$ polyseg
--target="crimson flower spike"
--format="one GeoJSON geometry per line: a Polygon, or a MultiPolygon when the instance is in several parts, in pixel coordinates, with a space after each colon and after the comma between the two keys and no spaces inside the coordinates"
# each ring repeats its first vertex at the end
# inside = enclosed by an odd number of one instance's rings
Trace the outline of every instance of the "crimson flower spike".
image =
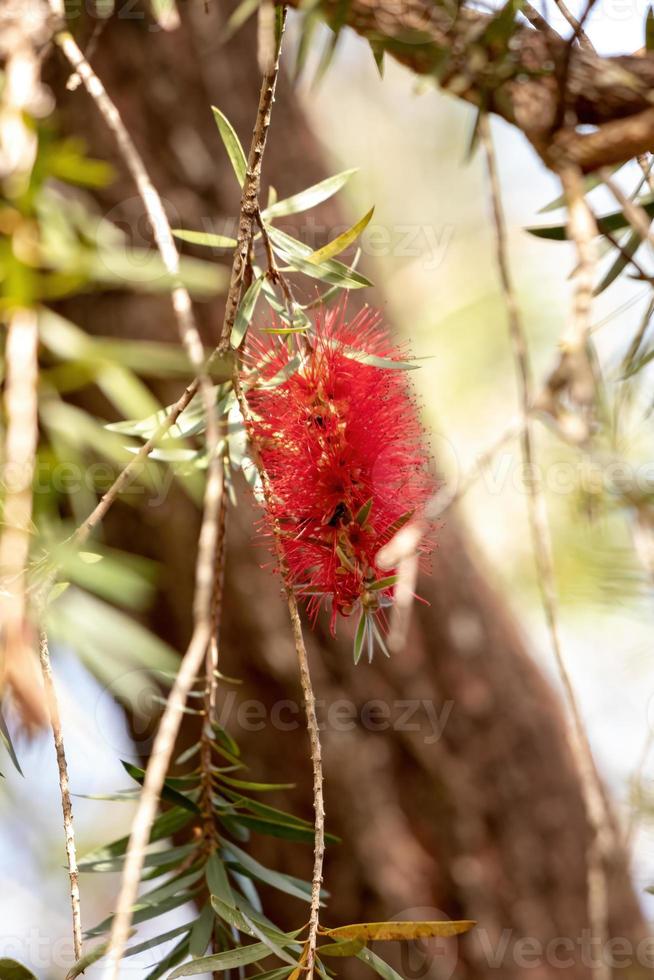
{"type": "MultiPolygon", "coordinates": [[[[274,526],[281,530],[282,548],[296,594],[308,598],[307,608],[314,623],[323,604],[331,610],[330,628],[334,635],[338,616],[359,615],[353,655],[357,663],[365,649],[371,661],[376,644],[388,655],[384,637],[388,629],[384,610],[393,603],[395,572],[377,566],[377,553],[408,520],[419,517],[436,484],[429,470],[427,442],[407,369],[415,366],[389,338],[376,311],[366,308],[347,321],[343,304],[331,310],[318,310],[311,334],[311,347],[295,355],[284,338],[249,336],[245,361],[249,385],[256,375],[257,383],[248,393],[254,437],[270,482],[271,495],[264,523],[266,533],[272,535],[274,526]]],[[[430,551],[429,536],[420,544],[423,554],[430,551]]]]}

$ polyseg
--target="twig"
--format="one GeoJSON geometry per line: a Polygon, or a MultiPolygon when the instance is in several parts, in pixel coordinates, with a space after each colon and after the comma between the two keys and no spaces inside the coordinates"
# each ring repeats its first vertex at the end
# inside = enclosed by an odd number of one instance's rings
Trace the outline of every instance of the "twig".
{"type": "Polygon", "coordinates": [[[571,47],[577,39],[583,47],[590,51],[594,51],[594,46],[583,29],[586,20],[595,2],[588,3],[581,19],[578,19],[567,6],[564,0],[555,0],[555,4],[568,23],[573,29],[573,33],[567,44],[571,47]]]}
{"type": "Polygon", "coordinates": [[[591,333],[591,314],[594,289],[594,279],[597,260],[595,242],[597,227],[592,213],[586,202],[583,181],[579,170],[575,165],[565,164],[560,167],[559,174],[567,202],[568,212],[568,238],[575,244],[577,253],[577,267],[575,271],[575,289],[570,320],[560,339],[561,352],[558,363],[549,376],[541,401],[544,406],[547,401],[553,402],[561,391],[567,391],[571,399],[581,411],[578,420],[584,425],[578,441],[587,439],[590,432],[590,417],[595,396],[596,380],[589,352],[589,341],[591,333]]]}
{"type": "Polygon", "coordinates": [[[213,815],[213,780],[212,765],[213,759],[212,744],[213,740],[212,723],[215,712],[218,680],[217,673],[219,658],[219,637],[222,614],[226,549],[225,543],[227,495],[223,493],[220,506],[214,565],[214,578],[211,601],[211,625],[210,638],[205,659],[204,696],[203,700],[204,714],[200,743],[201,792],[200,804],[204,826],[205,845],[208,851],[214,850],[217,842],[216,826],[213,815]]]}
{"type": "MultiPolygon", "coordinates": [[[[206,442],[209,461],[195,574],[194,623],[193,633],[166,705],[148,764],[127,850],[120,890],[109,943],[107,976],[117,980],[131,925],[134,903],[137,896],[145,853],[187,698],[207,649],[211,630],[211,602],[215,548],[218,532],[218,516],[224,488],[223,462],[217,452],[219,437],[213,393],[204,364],[204,350],[194,319],[190,297],[179,278],[179,256],[161,199],[153,184],[117,109],[71,35],[65,30],[56,35],[56,42],[82,81],[115,138],[122,156],[136,184],[151,224],[156,243],[172,282],[171,297],[181,339],[197,372],[206,415],[206,442]]],[[[64,17],[63,0],[48,0],[55,16],[64,17]]]]}
{"type": "Polygon", "coordinates": [[[6,429],[3,461],[6,477],[0,540],[0,662],[2,666],[0,681],[12,690],[26,726],[37,728],[48,722],[40,689],[33,682],[38,673],[28,642],[28,609],[26,579],[29,556],[33,501],[33,481],[38,435],[38,338],[36,311],[21,308],[13,311],[8,324],[5,353],[6,372],[4,398],[6,429]]]}
{"type": "Polygon", "coordinates": [[[142,445],[130,461],[119,474],[115,481],[102,497],[92,512],[77,529],[69,540],[73,543],[79,545],[83,544],[107,513],[120,494],[128,485],[133,476],[145,462],[150,453],[159,445],[160,441],[174,424],[197,392],[199,387],[199,380],[197,377],[189,384],[180,397],[171,407],[168,413],[151,437],[142,445]]]}
{"type": "MultiPolygon", "coordinates": [[[[604,860],[611,846],[613,836],[604,796],[576,696],[564,658],[560,637],[551,538],[546,503],[542,487],[535,477],[533,436],[530,417],[531,393],[531,376],[525,335],[514,291],[509,268],[505,221],[502,208],[499,181],[488,120],[484,116],[481,128],[482,138],[485,148],[491,191],[497,247],[497,262],[508,315],[510,334],[520,393],[520,401],[524,427],[522,442],[525,464],[530,477],[527,481],[530,524],[539,583],[548,630],[559,674],[573,722],[570,734],[570,744],[579,775],[591,838],[587,852],[587,894],[589,922],[593,936],[598,939],[602,952],[608,937],[608,892],[604,860]]],[[[595,980],[610,980],[611,970],[601,955],[592,967],[595,980]]],[[[585,293],[583,301],[576,304],[575,319],[586,310],[585,293]]],[[[585,278],[588,273],[583,255],[580,260],[581,271],[585,278]]],[[[575,325],[575,336],[586,331],[578,321],[575,325]]],[[[569,212],[579,203],[575,200],[568,200],[569,212]]]]}
{"type": "Polygon", "coordinates": [[[249,255],[253,229],[259,210],[259,196],[262,160],[267,138],[278,75],[282,39],[286,20],[286,6],[282,10],[280,31],[271,68],[263,77],[256,120],[247,161],[247,168],[242,190],[237,237],[223,324],[218,349],[220,353],[229,350],[230,338],[240,301],[244,277],[249,264],[249,255]]]}
{"type": "MultiPolygon", "coordinates": [[[[325,848],[325,818],[321,746],[315,699],[298,606],[282,546],[282,539],[279,527],[275,521],[273,528],[276,554],[289,610],[302,687],[310,743],[313,774],[313,801],[315,822],[314,851],[309,927],[306,949],[306,979],[312,980],[315,966],[315,955],[319,926],[320,892],[323,879],[323,868],[325,848]]],[[[269,513],[271,513],[272,492],[268,475],[262,460],[258,445],[252,435],[251,415],[239,376],[235,371],[233,385],[245,424],[250,436],[254,459],[261,479],[264,498],[269,513]]]]}
{"type": "Polygon", "coordinates": [[[654,246],[654,233],[651,226],[651,220],[645,210],[635,201],[631,200],[614,180],[610,171],[606,169],[601,169],[600,174],[602,180],[622,209],[625,217],[633,229],[643,241],[647,241],[654,246]]]}
{"type": "Polygon", "coordinates": [[[77,865],[72,803],[69,784],[68,770],[62,730],[58,700],[53,679],[46,632],[42,631],[40,635],[40,659],[50,717],[58,768],[65,837],[66,852],[70,885],[70,895],[72,915],[74,953],[76,961],[80,959],[83,951],[81,913],[78,869],[77,865]]]}

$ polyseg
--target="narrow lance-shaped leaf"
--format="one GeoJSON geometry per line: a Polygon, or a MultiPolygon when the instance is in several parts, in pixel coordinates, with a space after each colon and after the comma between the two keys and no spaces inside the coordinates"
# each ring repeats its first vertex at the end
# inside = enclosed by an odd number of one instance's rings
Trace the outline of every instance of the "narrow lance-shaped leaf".
{"type": "Polygon", "coordinates": [[[445,920],[443,921],[389,921],[354,924],[332,928],[323,929],[322,933],[333,938],[344,939],[357,939],[365,942],[374,941],[392,941],[413,940],[421,938],[450,937],[464,933],[473,928],[476,923],[471,920],[445,920]]]}
{"type": "MultiPolygon", "coordinates": [[[[597,219],[597,226],[600,233],[619,231],[630,224],[622,211],[618,210],[597,219]]],[[[531,227],[526,230],[536,237],[557,241],[563,241],[567,239],[567,233],[566,226],[560,223],[555,225],[537,226],[531,227]]],[[[654,217],[654,198],[649,197],[638,202],[640,206],[644,209],[650,218],[654,217]]]]}
{"type": "Polygon", "coordinates": [[[230,237],[214,233],[185,229],[173,229],[173,234],[178,240],[197,245],[223,249],[236,247],[237,241],[230,237]]]}
{"type": "Polygon", "coordinates": [[[315,251],[309,256],[308,261],[317,264],[324,262],[334,257],[342,252],[357,239],[369,223],[374,213],[374,205],[361,219],[348,229],[329,243],[321,248],[315,251]]]}
{"type": "Polygon", "coordinates": [[[231,335],[231,347],[238,348],[241,344],[245,336],[253,315],[257,300],[261,291],[264,280],[263,276],[254,280],[249,287],[240,302],[231,335]]]}
{"type": "Polygon", "coordinates": [[[243,148],[237,135],[233,127],[225,115],[217,107],[212,106],[213,115],[221,137],[240,186],[243,186],[247,169],[247,161],[243,148]]]}
{"type": "Polygon", "coordinates": [[[612,264],[600,283],[596,288],[594,294],[598,295],[602,292],[617,279],[624,269],[629,265],[629,261],[636,253],[641,243],[641,237],[637,231],[632,231],[627,239],[622,246],[615,260],[612,264]]]}
{"type": "Polygon", "coordinates": [[[0,738],[6,749],[16,770],[23,776],[23,773],[18,760],[9,731],[4,718],[1,707],[0,708],[0,738]]]}
{"type": "Polygon", "coordinates": [[[170,974],[168,980],[175,980],[179,977],[197,975],[234,969],[252,964],[271,956],[269,948],[260,941],[243,947],[196,959],[179,967],[170,974]]]}
{"type": "Polygon", "coordinates": [[[366,630],[366,625],[367,619],[365,611],[362,611],[360,617],[357,627],[354,643],[353,654],[354,664],[357,665],[362,655],[364,639],[366,630]]]}
{"type": "Polygon", "coordinates": [[[15,960],[7,958],[0,958],[0,977],[4,980],[36,980],[35,976],[31,971],[15,960]]]}
{"type": "Polygon", "coordinates": [[[395,360],[390,358],[386,358],[364,352],[351,349],[343,348],[343,355],[364,364],[387,370],[414,370],[418,369],[420,365],[414,361],[395,360]]]}
{"type": "Polygon", "coordinates": [[[341,172],[315,184],[296,194],[275,203],[265,209],[261,216],[265,222],[276,218],[309,210],[328,199],[340,190],[351,178],[357,171],[357,167],[341,172]]]}

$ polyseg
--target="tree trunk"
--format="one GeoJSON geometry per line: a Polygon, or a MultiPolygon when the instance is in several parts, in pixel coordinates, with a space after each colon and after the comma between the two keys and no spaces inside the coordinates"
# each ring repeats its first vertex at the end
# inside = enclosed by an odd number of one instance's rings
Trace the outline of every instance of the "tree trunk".
{"type": "MultiPolygon", "coordinates": [[[[455,517],[441,530],[431,576],[420,582],[419,592],[431,605],[417,605],[405,653],[353,668],[349,623],[332,640],[323,620],[308,638],[313,676],[322,709],[328,829],[343,839],[328,848],[325,884],[331,895],[324,917],[331,924],[390,918],[464,917],[479,920],[478,928],[458,943],[457,978],[541,979],[558,967],[571,979],[591,975],[579,945],[587,935],[586,890],[587,826],[558,701],[529,657],[523,640],[455,517]],[[546,944],[568,936],[568,948],[546,944]]],[[[179,31],[152,31],[150,20],[111,19],[101,37],[94,63],[122,115],[178,225],[199,228],[237,213],[239,191],[212,121],[210,104],[221,106],[247,146],[255,114],[259,83],[254,35],[249,26],[223,46],[218,37],[227,12],[222,4],[189,0],[179,31]]],[[[273,801],[311,817],[311,777],[295,658],[278,578],[266,567],[267,554],[256,542],[256,517],[243,487],[240,504],[229,516],[227,575],[221,669],[244,683],[221,689],[221,719],[240,743],[256,777],[298,784],[294,791],[280,791],[273,801]]],[[[181,651],[188,639],[198,514],[182,491],[173,488],[162,506],[134,509],[117,503],[105,525],[110,542],[160,560],[164,579],[151,624],[181,651]]],[[[280,82],[263,174],[284,196],[327,175],[321,153],[286,80],[280,82]]],[[[176,340],[168,299],[113,292],[81,298],[67,304],[65,313],[93,333],[176,340]]],[[[99,198],[114,220],[144,223],[134,188],[116,156],[114,144],[83,90],[65,92],[66,66],[52,58],[50,68],[65,131],[84,135],[93,153],[115,162],[119,179],[99,198]]],[[[636,944],[645,932],[622,853],[610,867],[612,934],[636,944]]],[[[409,963],[392,953],[405,977],[450,977],[454,971],[456,950],[451,942],[430,951],[414,944],[409,963]]],[[[253,840],[254,852],[288,873],[310,876],[311,848],[253,840]]],[[[298,927],[307,913],[294,900],[270,893],[279,925],[298,927]]],[[[216,340],[221,319],[220,301],[197,307],[206,344],[216,340]]],[[[340,217],[331,201],[321,208],[321,224],[337,224],[340,217]]],[[[345,959],[338,973],[352,977],[362,965],[345,959]]],[[[629,978],[651,973],[635,965],[615,972],[629,978]]],[[[169,403],[176,393],[161,385],[157,393],[169,403]]]]}

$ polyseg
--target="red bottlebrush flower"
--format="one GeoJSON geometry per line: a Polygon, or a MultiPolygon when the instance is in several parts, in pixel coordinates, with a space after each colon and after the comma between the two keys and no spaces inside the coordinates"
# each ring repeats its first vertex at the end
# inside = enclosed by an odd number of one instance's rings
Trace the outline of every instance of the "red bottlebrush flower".
{"type": "Polygon", "coordinates": [[[309,597],[309,610],[314,620],[323,601],[331,605],[331,629],[333,634],[337,616],[361,611],[354,658],[359,658],[366,636],[371,657],[375,636],[383,650],[384,608],[392,603],[394,574],[376,566],[377,552],[408,519],[420,513],[435,484],[429,472],[426,442],[407,372],[390,364],[402,361],[402,353],[380,325],[380,314],[366,308],[348,322],[342,307],[318,313],[309,351],[296,355],[281,338],[249,339],[247,361],[258,370],[260,381],[247,395],[252,417],[252,431],[271,485],[267,517],[268,528],[279,527],[291,584],[299,595],[309,597]],[[288,371],[294,356],[302,361],[296,370],[288,371]]]}

